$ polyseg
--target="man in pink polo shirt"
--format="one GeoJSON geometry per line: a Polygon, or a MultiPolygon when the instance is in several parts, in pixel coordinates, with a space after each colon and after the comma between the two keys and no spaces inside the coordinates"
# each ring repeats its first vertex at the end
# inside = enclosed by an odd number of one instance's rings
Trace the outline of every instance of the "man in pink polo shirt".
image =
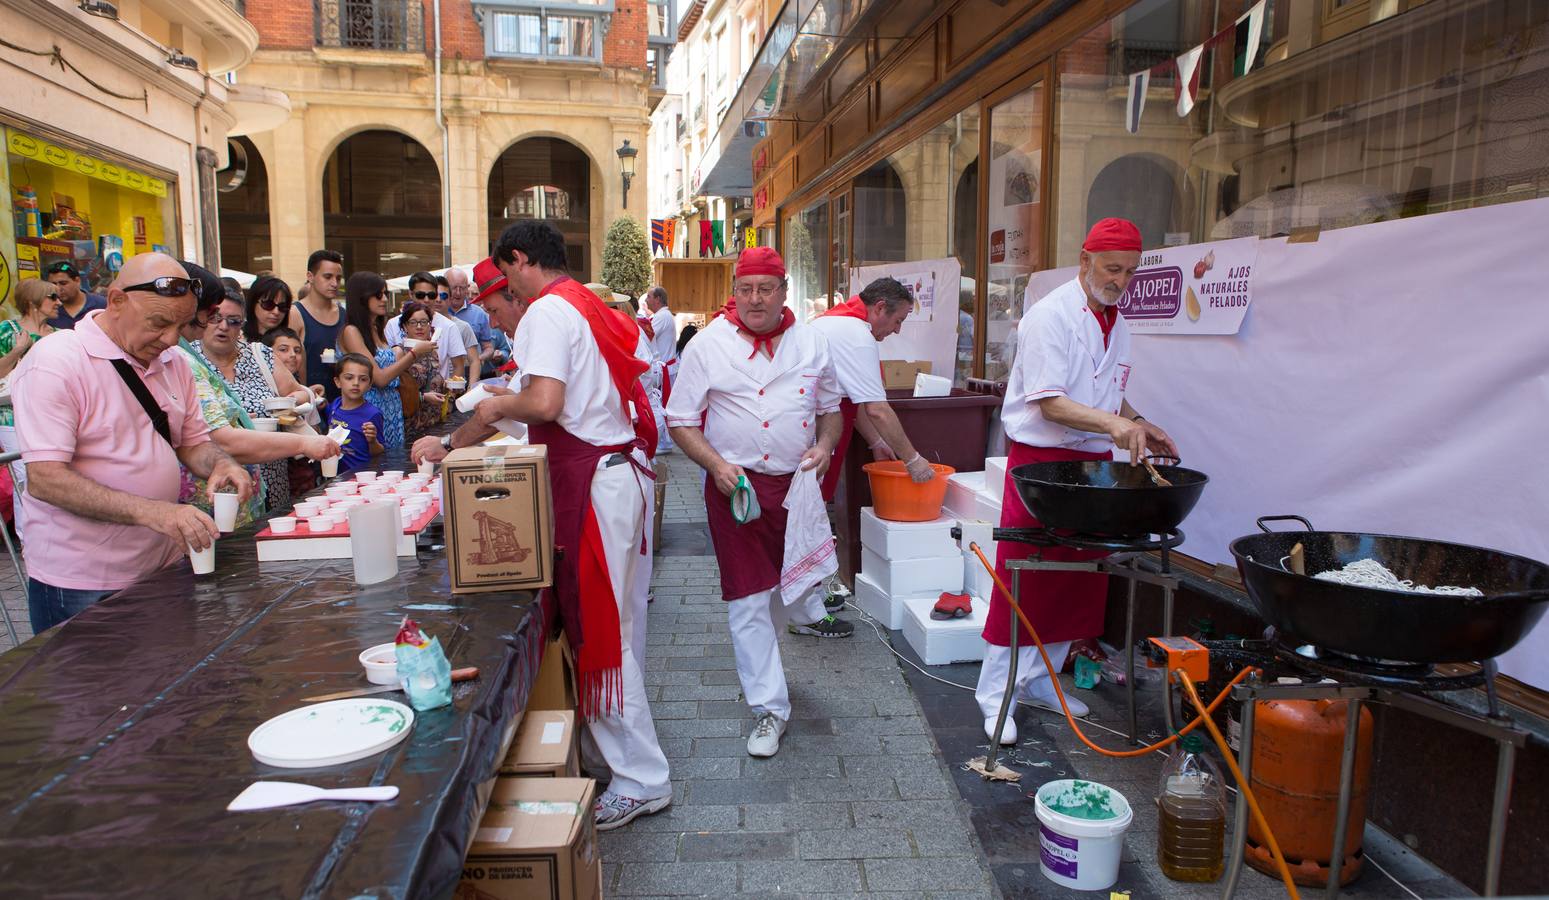
{"type": "Polygon", "coordinates": [[[213,521],[193,506],[177,504],[180,485],[179,461],[208,482],[211,490],[233,489],[244,502],[254,489],[246,472],[210,440],[187,361],[177,350],[179,329],[195,315],[198,285],[175,259],[155,252],[130,258],[108,291],[107,309],[90,313],[71,331],[60,331],[37,343],[11,378],[17,437],[28,474],[28,491],[20,497],[18,516],[24,528],[30,617],[37,634],[181,557],[189,546],[202,551],[219,536],[213,521]],[[136,397],[140,388],[161,414],[154,423],[151,410],[136,397]]]}

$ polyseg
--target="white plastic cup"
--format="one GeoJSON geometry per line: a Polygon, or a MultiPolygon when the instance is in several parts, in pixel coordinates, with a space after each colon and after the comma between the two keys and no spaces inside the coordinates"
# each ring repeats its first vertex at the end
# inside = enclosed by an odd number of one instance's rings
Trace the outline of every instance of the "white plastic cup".
{"type": "Polygon", "coordinates": [[[199,575],[206,575],[214,573],[215,563],[215,552],[213,543],[203,551],[197,551],[190,544],[188,551],[194,574],[199,575]]]}
{"type": "Polygon", "coordinates": [[[484,382],[475,385],[473,389],[468,391],[457,398],[455,405],[460,412],[471,413],[481,401],[492,396],[486,389],[484,382]]]}
{"type": "Polygon", "coordinates": [[[321,504],[314,501],[309,501],[295,504],[293,511],[294,515],[299,518],[311,518],[320,514],[326,508],[321,504]]]}
{"type": "Polygon", "coordinates": [[[336,351],[332,348],[324,348],[321,352],[320,357],[320,361],[326,364],[332,364],[336,362],[336,351]]]}
{"type": "Polygon", "coordinates": [[[273,534],[288,534],[294,532],[297,521],[295,517],[289,516],[279,517],[269,519],[268,524],[273,534]]]}
{"type": "Polygon", "coordinates": [[[360,483],[353,481],[341,481],[330,487],[330,490],[337,489],[339,494],[346,497],[356,495],[360,487],[360,483]]]}
{"type": "Polygon", "coordinates": [[[213,501],[214,520],[219,531],[223,533],[229,533],[235,530],[238,510],[238,494],[225,492],[215,494],[213,501]]]}
{"type": "Polygon", "coordinates": [[[375,483],[379,473],[368,470],[355,472],[354,481],[362,485],[375,483]]]}
{"type": "Polygon", "coordinates": [[[402,481],[405,475],[404,471],[400,470],[385,470],[377,474],[380,481],[390,485],[402,481]]]}
{"type": "Polygon", "coordinates": [[[325,533],[333,530],[334,525],[336,521],[332,516],[322,515],[314,515],[306,519],[308,530],[314,533],[325,533]]]}
{"type": "Polygon", "coordinates": [[[337,477],[340,458],[339,456],[334,456],[320,461],[321,468],[323,477],[330,479],[337,477]]]}
{"type": "Polygon", "coordinates": [[[434,474],[436,463],[427,458],[419,463],[418,468],[418,474],[426,476],[430,476],[434,474]]]}

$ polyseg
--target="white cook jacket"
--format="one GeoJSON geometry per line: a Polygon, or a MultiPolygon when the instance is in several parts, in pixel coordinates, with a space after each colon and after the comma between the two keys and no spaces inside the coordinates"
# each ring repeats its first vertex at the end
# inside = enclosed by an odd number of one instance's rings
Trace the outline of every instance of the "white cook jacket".
{"type": "Polygon", "coordinates": [[[753,360],[748,358],[753,345],[738,334],[736,327],[720,317],[697,333],[681,357],[679,376],[673,384],[666,417],[669,427],[699,427],[705,413],[704,432],[709,443],[727,462],[762,474],[785,474],[795,471],[802,455],[816,443],[817,416],[837,412],[840,395],[826,340],[810,326],[796,325],[783,333],[772,361],[761,349],[753,360]]]}
{"type": "Polygon", "coordinates": [[[836,374],[842,394],[855,404],[886,401],[887,397],[881,376],[880,344],[875,338],[868,322],[849,316],[823,315],[815,318],[810,322],[811,327],[817,328],[827,339],[836,374]]]}
{"type": "Polygon", "coordinates": [[[518,327],[512,341],[512,358],[518,361],[520,368],[513,382],[525,389],[534,375],[551,378],[565,383],[565,399],[557,423],[573,436],[595,446],[615,446],[632,442],[635,437],[632,423],[627,417],[607,365],[585,318],[565,299],[557,295],[546,295],[531,302],[518,327]]]}
{"type": "Polygon", "coordinates": [[[1110,436],[1076,430],[1046,419],[1036,401],[1061,394],[1076,402],[1105,412],[1120,413],[1130,372],[1131,333],[1122,315],[1117,316],[1105,350],[1101,326],[1087,305],[1087,297],[1077,278],[1049,293],[1025,312],[1017,332],[1017,355],[1009,375],[1002,411],[1002,421],[1008,438],[1026,445],[1100,453],[1114,449],[1110,436]]]}

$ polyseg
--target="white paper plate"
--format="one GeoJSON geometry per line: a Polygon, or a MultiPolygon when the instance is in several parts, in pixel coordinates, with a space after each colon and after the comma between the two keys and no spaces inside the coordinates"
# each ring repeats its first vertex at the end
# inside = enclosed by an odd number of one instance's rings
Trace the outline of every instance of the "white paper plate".
{"type": "Polygon", "coordinates": [[[312,768],[352,762],[383,751],[395,745],[408,736],[414,720],[414,711],[403,703],[367,697],[344,699],[305,706],[272,718],[255,729],[248,738],[249,749],[260,762],[282,768],[312,768]]]}

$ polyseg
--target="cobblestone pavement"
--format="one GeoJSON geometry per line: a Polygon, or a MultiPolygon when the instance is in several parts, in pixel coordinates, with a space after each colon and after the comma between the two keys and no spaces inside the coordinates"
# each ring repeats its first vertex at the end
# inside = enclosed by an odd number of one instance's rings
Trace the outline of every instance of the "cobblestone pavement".
{"type": "Polygon", "coordinates": [[[782,635],[783,654],[793,706],[792,720],[777,757],[757,760],[746,754],[746,738],[754,721],[740,695],[715,560],[709,549],[698,469],[679,452],[662,456],[671,473],[664,510],[663,552],[656,560],[645,678],[659,737],[672,766],[674,801],[669,810],[600,836],[608,896],[857,895],[884,897],[996,897],[988,865],[911,690],[895,658],[867,626],[847,641],[782,635]]]}
{"type": "MultiPolygon", "coordinates": [[[[11,623],[16,630],[18,641],[24,642],[30,639],[33,635],[30,625],[27,602],[15,569],[11,566],[10,557],[4,554],[3,547],[0,547],[0,601],[3,605],[11,623]]],[[[0,619],[0,652],[7,651],[14,646],[9,629],[5,628],[4,619],[0,619]]]]}

